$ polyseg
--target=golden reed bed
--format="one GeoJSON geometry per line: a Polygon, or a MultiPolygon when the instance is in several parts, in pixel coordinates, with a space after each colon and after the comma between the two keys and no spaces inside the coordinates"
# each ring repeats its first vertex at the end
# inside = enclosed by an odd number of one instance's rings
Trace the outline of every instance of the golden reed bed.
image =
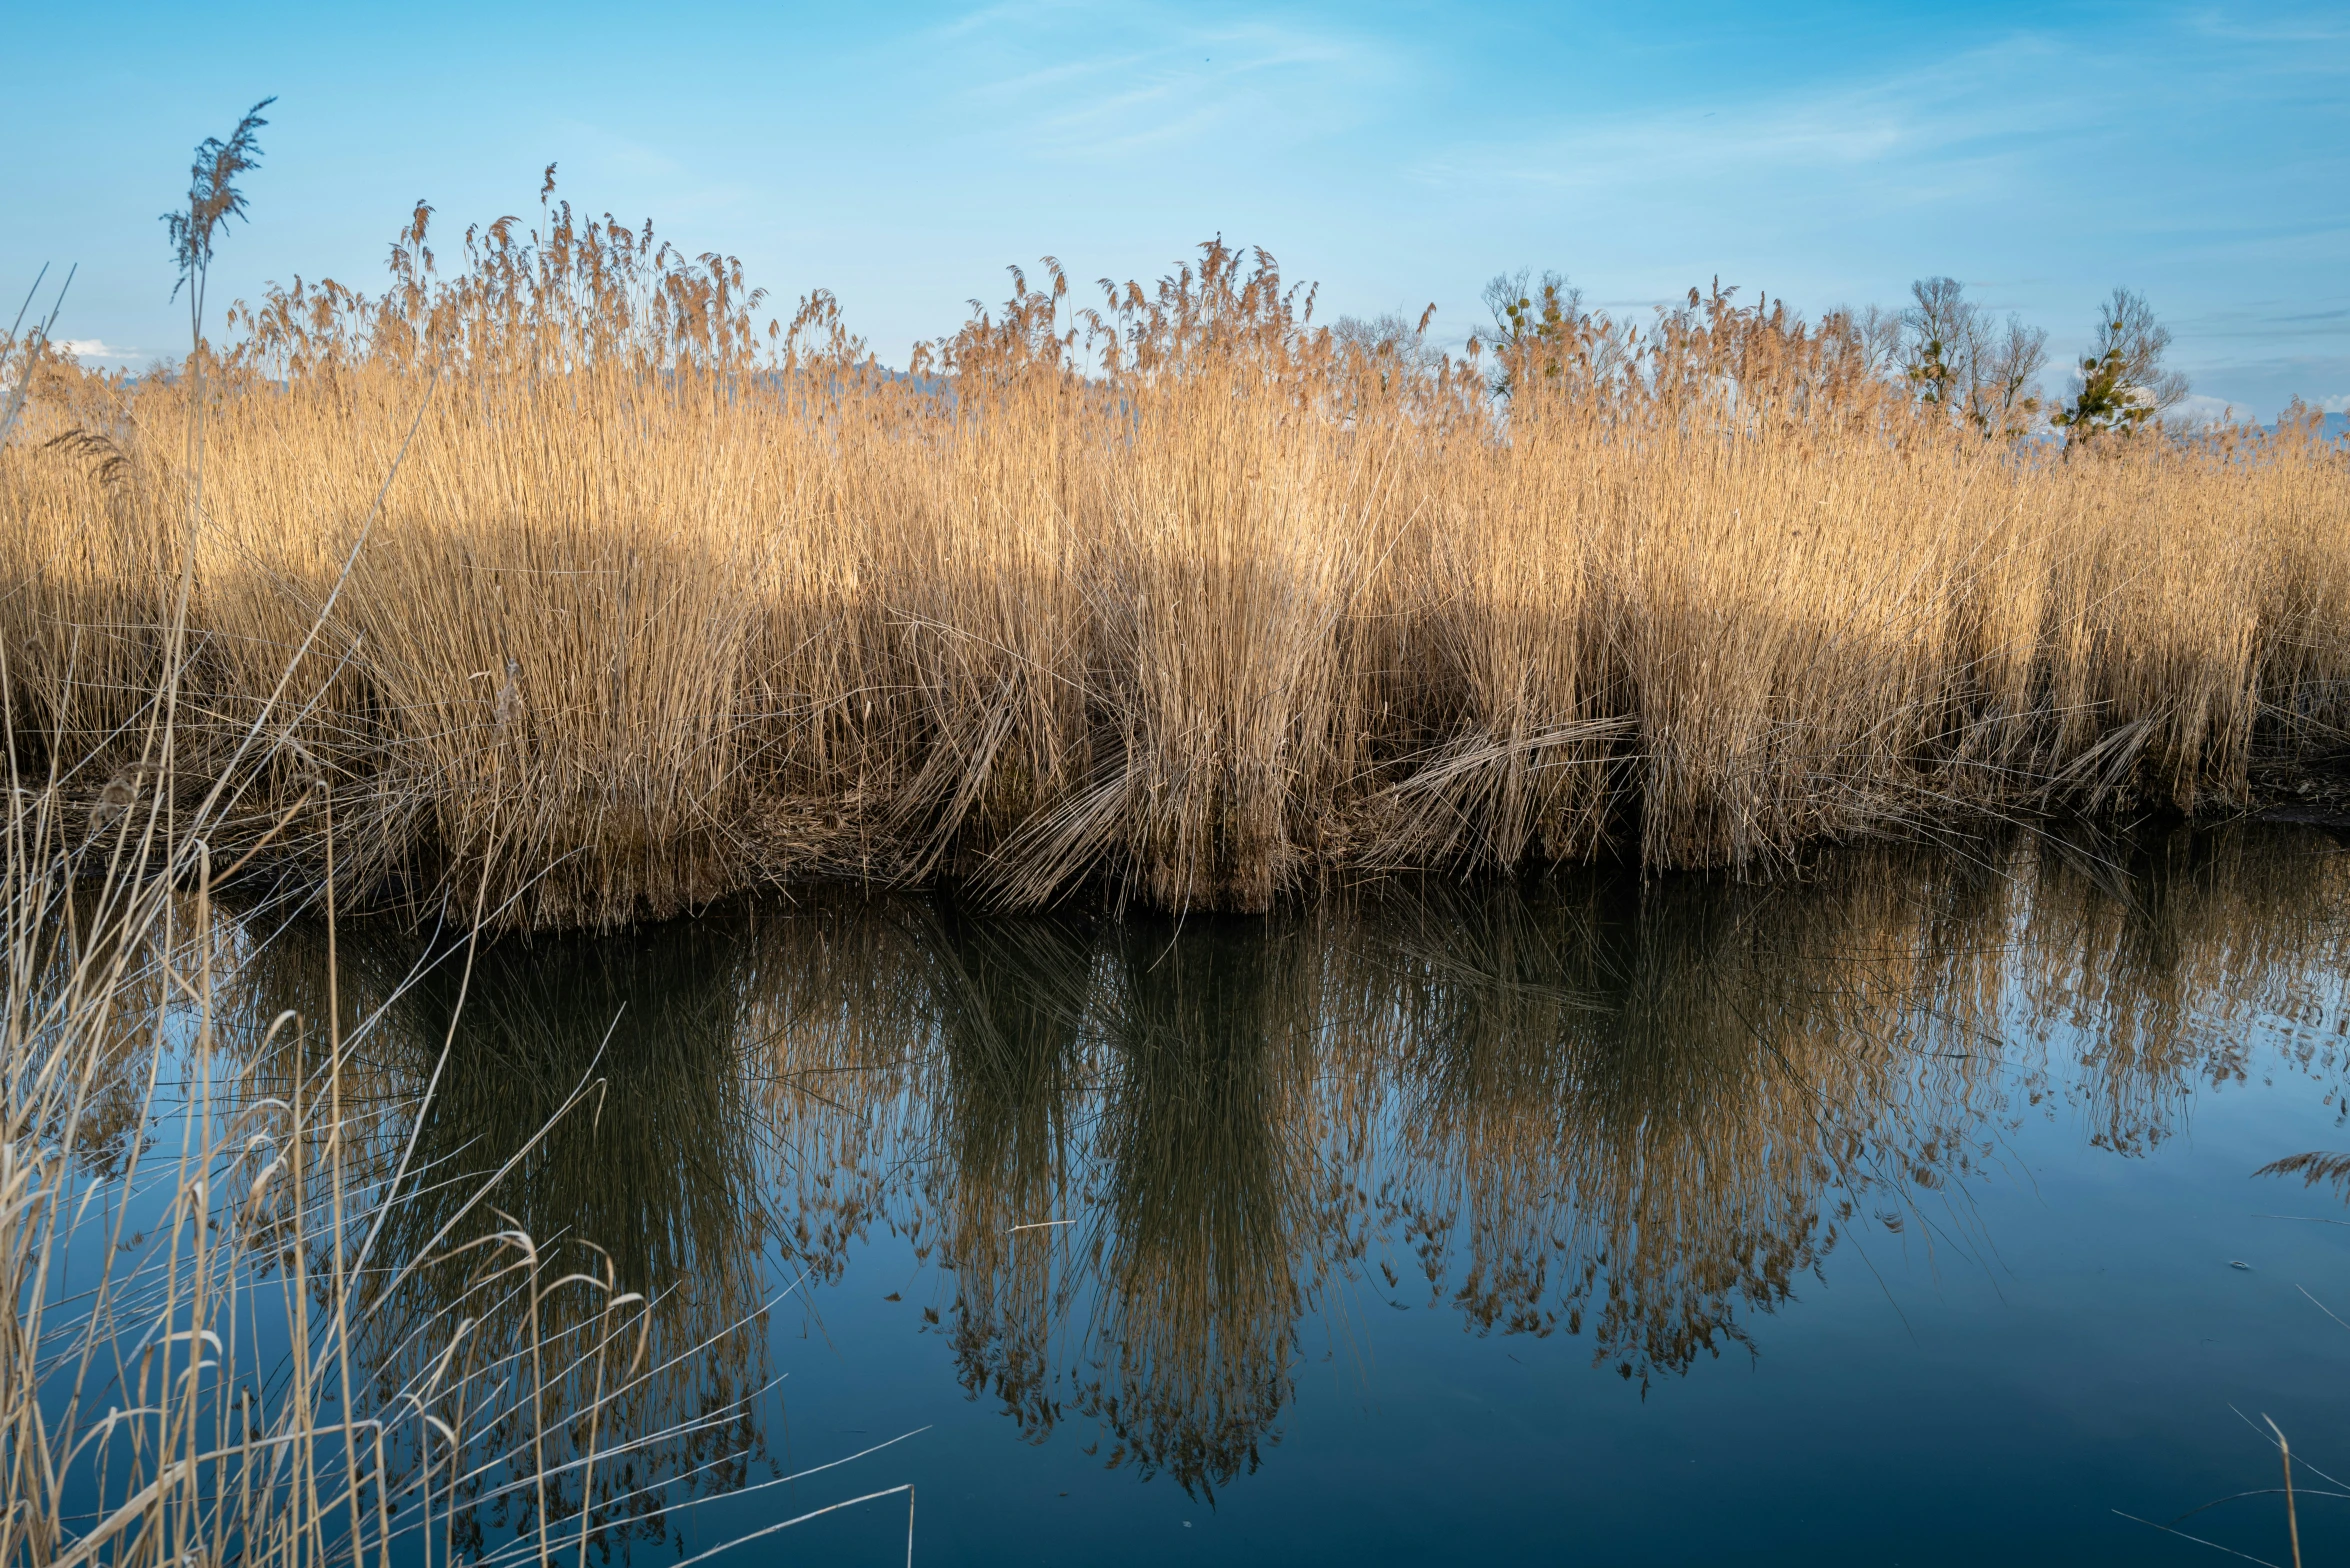
{"type": "Polygon", "coordinates": [[[1716,295],[1637,327],[1565,312],[1467,362],[1336,340],[1268,260],[1209,246],[1197,268],[1078,310],[1057,269],[896,375],[873,367],[823,294],[776,327],[724,257],[692,260],[557,205],[528,237],[510,222],[468,237],[465,266],[435,271],[420,209],[380,299],[300,283],[232,316],[234,349],[136,385],[50,366],[0,467],[0,631],[21,765],[64,769],[104,829],[167,777],[208,781],[235,758],[248,831],[286,821],[255,869],[314,885],[329,791],[345,895],[483,910],[503,924],[624,923],[781,878],[956,879],[1007,905],[1040,903],[1091,879],[1162,906],[1251,909],[1331,875],[1622,855],[1656,867],[1768,865],[1810,841],[1981,812],[2219,806],[2248,799],[2256,767],[2322,761],[2350,729],[2350,460],[2303,425],[2187,441],[2148,432],[2074,443],[1983,438],[1873,368],[1861,333],[1716,295]],[[185,583],[188,663],[162,769],[150,727],[185,583]]]}

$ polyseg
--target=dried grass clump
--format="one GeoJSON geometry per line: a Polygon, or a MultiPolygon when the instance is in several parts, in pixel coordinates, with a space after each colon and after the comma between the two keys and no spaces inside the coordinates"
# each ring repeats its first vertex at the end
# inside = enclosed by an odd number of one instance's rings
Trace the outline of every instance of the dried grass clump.
{"type": "MultiPolygon", "coordinates": [[[[379,982],[363,1008],[343,986],[334,899],[323,900],[322,959],[287,988],[284,957],[216,908],[217,838],[237,808],[233,792],[174,788],[173,667],[125,766],[85,813],[50,779],[8,773],[0,846],[0,1282],[12,1309],[0,1317],[0,1563],[12,1568],[177,1568],[190,1563],[305,1565],[547,1561],[670,1533],[666,1513],[750,1483],[761,1384],[739,1376],[766,1302],[686,1324],[657,1258],[617,1257],[575,1236],[548,1244],[497,1207],[555,1127],[606,1089],[592,1058],[543,1105],[539,1124],[464,1169],[416,1159],[422,1128],[447,1119],[447,1104],[538,1087],[448,1071],[476,948],[460,943],[379,982]],[[387,1087],[369,1064],[418,990],[436,991],[439,1029],[416,1081],[387,1087]],[[240,1020],[234,1002],[266,997],[275,1013],[240,1020]]],[[[326,792],[307,784],[271,832],[316,831],[333,870],[326,792]]],[[[903,1492],[903,1484],[821,1507],[758,1532],[903,1492]]]]}
{"type": "MultiPolygon", "coordinates": [[[[212,567],[202,420],[186,419],[182,469],[155,458],[165,434],[135,422],[48,437],[32,454],[72,463],[103,509],[18,583],[31,595],[24,640],[0,646],[0,1293],[0,1562],[9,1568],[496,1561],[609,1552],[695,1488],[741,1484],[740,1436],[762,1391],[735,1386],[676,1410],[675,1393],[747,1326],[738,1316],[697,1342],[659,1331],[660,1306],[591,1243],[542,1244],[492,1203],[552,1126],[600,1090],[592,1065],[494,1172],[417,1167],[417,1131],[435,1116],[475,950],[468,942],[427,1080],[412,1095],[370,1096],[361,1069],[391,1006],[429,974],[411,969],[376,1011],[354,1015],[337,960],[337,781],[348,767],[304,743],[351,675],[307,658],[340,602],[353,555],[327,574],[310,624],[287,626],[274,671],[250,645],[235,659],[217,626],[191,637],[189,614],[212,567]],[[299,1006],[241,1030],[222,1010],[254,976],[255,944],[215,910],[215,885],[287,845],[320,870],[324,982],[299,1006]],[[110,603],[117,620],[71,620],[110,603]]],[[[11,531],[10,551],[39,548],[28,529],[11,531]]],[[[13,400],[0,415],[1,444],[21,411],[13,400]]],[[[818,1512],[912,1490],[901,1485],[818,1512]]]]}
{"type": "MultiPolygon", "coordinates": [[[[312,781],[331,781],[348,830],[346,892],[504,914],[510,923],[615,925],[788,876],[964,880],[1008,906],[1046,902],[1090,877],[1153,905],[1247,909],[1339,873],[1625,856],[1651,866],[1769,867],[1811,842],[1958,814],[2241,803],[2257,759],[2330,755],[2350,717],[2350,464],[2311,434],[2109,438],[2073,449],[1984,439],[1876,374],[1854,324],[1699,294],[1646,328],[1573,314],[1477,363],[1436,361],[1326,331],[1268,257],[1206,246],[1198,266],[1078,310],[1058,265],[897,376],[876,367],[821,293],[763,333],[739,267],[548,200],[534,231],[508,220],[467,236],[465,266],[442,276],[419,208],[380,298],[298,281],[237,318],[247,335],[202,376],[115,383],[54,371],[0,467],[0,626],[27,751],[91,793],[113,778],[159,661],[182,566],[193,569],[183,745],[226,758],[367,538],[250,766],[251,837],[312,781]],[[198,382],[207,401],[203,524],[190,531],[180,438],[198,382]],[[406,464],[379,502],[380,476],[409,431],[406,464]]],[[[256,866],[315,881],[319,846],[292,831],[256,866]]]]}
{"type": "Polygon", "coordinates": [[[9,1565],[366,1564],[605,1549],[681,1482],[667,1451],[727,1425],[734,1411],[704,1407],[684,1425],[641,1419],[660,1372],[646,1356],[654,1310],[592,1247],[544,1247],[490,1206],[497,1181],[421,1180],[408,1147],[378,1148],[431,1100],[366,1100],[351,1080],[374,1023],[338,1026],[331,938],[322,1019],[288,1012],[250,1030],[260,1049],[241,1063],[217,1007],[251,950],[235,925],[216,919],[202,818],[167,840],[157,791],[125,803],[93,838],[50,788],[14,787],[1,829],[0,945],[8,1005],[0,1025],[0,1283],[12,1305],[0,1325],[0,1557],[9,1565]],[[438,1224],[414,1235],[420,1193],[438,1224]]]}

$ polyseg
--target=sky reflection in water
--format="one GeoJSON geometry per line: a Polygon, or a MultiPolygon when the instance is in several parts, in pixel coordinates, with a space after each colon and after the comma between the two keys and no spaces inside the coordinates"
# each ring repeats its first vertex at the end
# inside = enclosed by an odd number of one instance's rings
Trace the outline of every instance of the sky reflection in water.
{"type": "MultiPolygon", "coordinates": [[[[672,1445],[673,1501],[714,1495],[928,1426],[885,1452],[764,1492],[638,1516],[613,1548],[648,1563],[864,1490],[917,1482],[917,1562],[1575,1560],[1580,1562],[2218,1560],[2113,1512],[2159,1519],[2275,1479],[2274,1456],[2234,1412],[2274,1415],[2313,1463],[2350,1475],[2335,1416],[2350,1381],[2350,1338],[2298,1286],[2350,1317],[2349,1239],[2337,1201],[2249,1173],[2276,1155],[2350,1145],[2341,1123],[2350,862],[2321,830],[2254,826],[2116,840],[2034,838],[1965,852],[1843,851],[1778,886],[1588,874],[1333,903],[1268,919],[994,918],[933,900],[818,897],[605,939],[514,942],[479,957],[447,1086],[422,1141],[444,1170],[494,1168],[589,1076],[606,1086],[505,1182],[500,1204],[539,1234],[607,1247],[626,1281],[665,1290],[644,1422],[743,1408],[672,1445]]],[[[411,1101],[433,1069],[461,972],[447,962],[393,1001],[365,1063],[386,1106],[411,1101]]],[[[906,1518],[897,1502],[835,1515],[746,1549],[743,1560],[902,1561],[906,1518]]],[[[263,944],[246,972],[253,1019],[323,1000],[322,943],[298,930],[263,944]]],[[[411,969],[410,943],[345,932],[345,1007],[371,1012],[411,969]]],[[[2273,1498],[2200,1514],[2187,1528],[2276,1560],[2286,1549],[2273,1498]]],[[[2304,1502],[2312,1558],[2350,1543],[2350,1503],[2304,1502]]],[[[429,1200],[403,1215],[411,1247],[441,1221],[429,1200]]]]}

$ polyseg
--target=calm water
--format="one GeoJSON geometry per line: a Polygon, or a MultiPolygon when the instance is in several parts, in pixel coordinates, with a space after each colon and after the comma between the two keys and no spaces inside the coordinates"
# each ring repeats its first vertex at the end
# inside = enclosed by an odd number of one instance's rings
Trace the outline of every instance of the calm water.
{"type": "MultiPolygon", "coordinates": [[[[540,1234],[601,1242],[627,1280],[662,1291],[654,1421],[741,1409],[660,1455],[677,1507],[641,1518],[627,1553],[653,1563],[840,1498],[914,1481],[917,1563],[1589,1561],[1594,1563],[2223,1561],[2142,1525],[2277,1479],[2273,1451],[2247,1422],[2272,1415],[2311,1463],[2350,1477],[2350,1327],[2350,1212],[2326,1193],[2250,1173],[2281,1154],[2350,1147],[2343,1123],[2350,860],[2320,829],[2248,827],[2221,833],[1841,854],[1785,885],[1583,875],[1329,905],[1268,919],[995,919],[932,900],[811,899],[608,939],[507,945],[481,957],[459,1029],[455,1076],[422,1133],[446,1172],[494,1167],[588,1076],[607,1085],[506,1181],[500,1203],[540,1234]],[[911,1433],[893,1446],[789,1484],[725,1493],[911,1433]]],[[[388,1106],[414,1097],[437,1056],[458,979],[446,964],[391,1002],[366,1064],[388,1106]]],[[[903,1498],[841,1512],[744,1548],[737,1561],[902,1562],[903,1498]]],[[[311,937],[270,940],[252,965],[253,1016],[315,1003],[320,965],[311,937]]],[[[2279,1500],[2255,1497],[2200,1514],[2185,1527],[2274,1561],[2286,1552],[2279,1500]]],[[[345,937],[348,1006],[382,1004],[414,960],[401,941],[345,937]]],[[[2350,1503],[2308,1499],[2301,1513],[2310,1561],[2350,1550],[2350,1503]]]]}

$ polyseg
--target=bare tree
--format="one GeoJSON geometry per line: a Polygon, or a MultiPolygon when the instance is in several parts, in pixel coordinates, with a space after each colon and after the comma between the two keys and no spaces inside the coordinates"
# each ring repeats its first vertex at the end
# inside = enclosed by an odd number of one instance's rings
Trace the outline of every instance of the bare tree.
{"type": "Polygon", "coordinates": [[[1904,330],[1903,368],[1921,400],[1955,408],[1964,407],[1980,345],[1981,327],[1979,307],[1964,297],[1964,284],[1954,278],[1938,276],[1912,282],[1913,304],[1900,314],[1904,330]]]}
{"type": "Polygon", "coordinates": [[[2159,413],[2168,411],[2186,398],[2191,387],[2185,374],[2163,368],[2162,360],[2172,341],[2172,333],[2160,323],[2144,295],[2117,285],[2109,299],[2092,342],[2092,356],[2100,360],[2117,355],[2128,386],[2137,390],[2159,413]]]}
{"type": "Polygon", "coordinates": [[[1627,339],[1604,314],[1586,308],[1581,290],[1556,271],[1545,271],[1537,282],[1523,267],[1515,273],[1496,274],[1481,293],[1492,317],[1491,333],[1470,341],[1472,354],[1489,347],[1497,354],[1491,388],[1497,396],[1511,397],[1520,375],[1530,375],[1543,384],[1556,386],[1605,384],[1628,372],[1634,358],[1627,339]]]}
{"type": "Polygon", "coordinates": [[[2021,436],[2041,406],[2037,380],[2047,364],[2047,330],[2026,324],[2011,312],[1997,333],[1987,333],[1978,351],[1969,414],[1986,435],[2021,436]]]}
{"type": "Polygon", "coordinates": [[[1965,419],[1985,435],[2012,438],[2021,435],[2039,406],[2036,382],[2046,363],[2046,331],[2027,325],[2013,313],[2000,323],[1966,297],[1964,283],[1943,275],[1912,283],[1912,305],[1900,313],[1897,364],[1921,401],[1941,406],[1955,419],[1965,419]]]}
{"type": "Polygon", "coordinates": [[[1373,317],[1341,316],[1330,327],[1331,338],[1337,344],[1357,348],[1375,360],[1392,361],[1412,371],[1427,371],[1438,367],[1445,357],[1440,349],[1428,341],[1424,326],[1415,326],[1413,322],[1398,312],[1385,312],[1373,317]]]}
{"type": "Polygon", "coordinates": [[[1876,305],[1859,308],[1842,308],[1830,314],[1842,316],[1849,326],[1853,338],[1860,346],[1867,367],[1872,374],[1890,377],[1904,369],[1906,330],[1902,314],[1876,305]]]}
{"type": "Polygon", "coordinates": [[[1481,296],[1492,317],[1494,344],[1506,344],[1538,329],[1546,316],[1570,322],[1580,321],[1585,314],[1581,289],[1571,284],[1563,274],[1547,269],[1537,282],[1527,267],[1514,272],[1497,274],[1485,284],[1481,296]]]}
{"type": "Polygon", "coordinates": [[[2105,305],[2092,338],[2091,353],[2080,362],[2069,401],[2052,416],[2052,422],[2066,431],[2068,444],[2081,442],[2107,431],[2130,434],[2184,400],[2190,389],[2185,374],[2164,368],[2162,360],[2172,340],[2143,295],[2117,285],[2105,305]]]}

